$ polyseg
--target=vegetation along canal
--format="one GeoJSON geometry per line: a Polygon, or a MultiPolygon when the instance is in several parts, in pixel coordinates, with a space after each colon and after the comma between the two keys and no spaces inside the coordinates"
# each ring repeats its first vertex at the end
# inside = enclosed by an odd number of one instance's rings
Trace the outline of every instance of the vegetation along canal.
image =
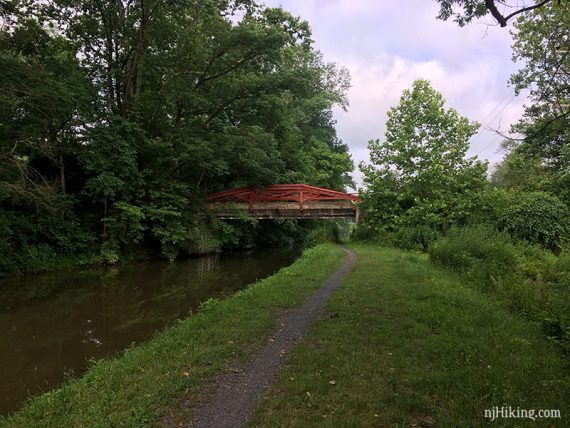
{"type": "Polygon", "coordinates": [[[209,298],[230,294],[257,280],[271,275],[281,268],[292,263],[300,252],[296,248],[267,250],[190,259],[171,264],[165,261],[138,263],[111,270],[80,270],[52,273],[30,277],[7,279],[0,282],[0,413],[7,414],[19,408],[27,398],[57,386],[68,377],[80,375],[89,366],[89,361],[112,355],[134,343],[145,340],[177,319],[185,317],[201,303],[209,298]]]}

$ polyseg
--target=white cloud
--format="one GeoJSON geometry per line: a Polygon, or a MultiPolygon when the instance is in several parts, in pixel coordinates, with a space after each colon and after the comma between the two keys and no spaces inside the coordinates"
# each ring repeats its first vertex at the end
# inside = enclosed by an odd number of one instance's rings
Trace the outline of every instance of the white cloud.
{"type": "MultiPolygon", "coordinates": [[[[506,131],[521,115],[524,97],[513,99],[513,89],[507,87],[508,76],[517,68],[510,61],[510,37],[507,30],[478,23],[462,28],[453,23],[435,20],[439,8],[435,1],[389,0],[374,2],[367,0],[265,0],[269,6],[279,6],[307,20],[312,26],[316,47],[322,51],[326,60],[338,62],[349,69],[352,77],[352,87],[349,93],[349,112],[335,109],[338,134],[350,147],[355,163],[368,158],[366,145],[369,140],[384,137],[387,110],[398,103],[402,90],[410,87],[416,78],[430,79],[434,88],[443,94],[449,107],[454,107],[463,115],[490,127],[506,131]]],[[[492,132],[483,130],[474,139],[469,154],[477,154],[494,162],[500,161],[501,155],[496,153],[502,139],[492,132]]],[[[360,183],[360,174],[356,173],[355,177],[360,183]]]]}

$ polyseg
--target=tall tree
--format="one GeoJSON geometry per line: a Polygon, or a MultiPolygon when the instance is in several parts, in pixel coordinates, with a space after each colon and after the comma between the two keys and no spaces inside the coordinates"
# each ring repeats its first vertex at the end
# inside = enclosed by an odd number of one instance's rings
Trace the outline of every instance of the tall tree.
{"type": "Polygon", "coordinates": [[[14,225],[17,219],[28,219],[28,224],[39,225],[31,218],[48,218],[47,211],[62,204],[89,237],[96,236],[107,260],[112,262],[123,253],[144,249],[159,250],[172,258],[180,251],[217,250],[225,241],[234,243],[254,228],[246,224],[241,231],[207,218],[202,209],[206,193],[235,186],[298,182],[341,189],[350,184],[351,161],[347,146],[337,138],[331,111],[334,105],[345,107],[349,76],[341,67],[327,63],[314,48],[309,24],[279,8],[265,8],[250,0],[82,0],[71,2],[67,0],[12,0],[1,9],[2,19],[0,65],[3,74],[0,113],[1,134],[0,209],[14,215],[0,225],[15,247],[34,247],[55,242],[53,227],[33,235],[14,225]],[[16,190],[33,202],[24,206],[15,200],[16,190]]]}
{"type": "Polygon", "coordinates": [[[4,166],[10,170],[17,170],[21,179],[18,186],[8,186],[14,191],[20,191],[21,195],[35,195],[37,201],[51,193],[48,188],[66,194],[66,159],[77,153],[79,139],[76,127],[80,116],[89,113],[89,104],[94,98],[88,81],[83,74],[75,57],[73,48],[65,39],[51,36],[33,20],[25,20],[12,32],[0,31],[0,71],[3,77],[0,84],[1,91],[0,116],[0,156],[4,166]]]}
{"type": "MultiPolygon", "coordinates": [[[[513,59],[523,64],[522,68],[511,76],[510,82],[514,87],[517,94],[527,88],[530,92],[530,103],[526,105],[523,118],[511,129],[522,138],[511,138],[504,146],[511,153],[498,168],[494,178],[495,185],[506,186],[509,182],[516,188],[529,188],[548,191],[570,204],[570,101],[570,41],[567,34],[570,23],[570,4],[565,0],[554,1],[537,1],[522,5],[497,2],[502,7],[512,6],[508,15],[495,16],[503,27],[507,21],[514,17],[513,44],[513,59]],[[525,175],[524,170],[533,171],[531,175],[525,175]],[[536,181],[531,183],[531,176],[536,181]]],[[[440,19],[447,19],[452,16],[462,26],[475,18],[489,13],[491,5],[497,8],[493,1],[471,0],[437,0],[441,5],[440,19]],[[453,5],[460,7],[458,12],[454,14],[453,5]]]]}
{"type": "Polygon", "coordinates": [[[403,92],[399,105],[390,109],[388,113],[387,129],[384,141],[374,140],[369,142],[370,164],[360,164],[366,187],[363,194],[369,221],[376,229],[389,229],[402,225],[425,225],[435,228],[441,228],[452,223],[463,221],[474,207],[476,193],[485,183],[486,164],[472,158],[465,158],[469,139],[480,125],[461,116],[453,109],[445,109],[443,96],[432,88],[427,80],[416,80],[411,89],[403,92]]]}
{"type": "Polygon", "coordinates": [[[570,131],[570,41],[567,36],[570,26],[570,4],[552,4],[520,17],[515,24],[513,51],[513,58],[523,63],[523,67],[510,78],[517,92],[529,88],[531,103],[525,107],[524,118],[512,128],[523,135],[522,139],[513,141],[510,148],[530,162],[534,159],[539,159],[551,179],[553,185],[550,190],[559,195],[566,203],[570,204],[570,131]]]}

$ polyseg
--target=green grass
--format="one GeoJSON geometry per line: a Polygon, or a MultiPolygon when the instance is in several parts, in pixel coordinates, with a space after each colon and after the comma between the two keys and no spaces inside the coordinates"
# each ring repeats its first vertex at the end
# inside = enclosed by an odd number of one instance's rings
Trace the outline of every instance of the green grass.
{"type": "Polygon", "coordinates": [[[313,326],[310,333],[293,351],[285,368],[250,422],[251,426],[291,427],[326,426],[337,427],[384,426],[389,427],[406,426],[479,427],[489,423],[483,418],[484,409],[505,405],[525,409],[561,409],[562,420],[495,420],[492,426],[567,426],[569,412],[568,399],[570,395],[567,369],[559,348],[545,337],[539,326],[521,318],[491,296],[467,285],[455,274],[433,265],[426,255],[416,255],[397,250],[362,244],[351,246],[360,258],[325,308],[333,316],[324,317],[313,326]]]}
{"type": "Polygon", "coordinates": [[[82,377],[33,400],[13,416],[0,419],[0,426],[21,427],[95,427],[121,426],[132,427],[155,426],[162,415],[175,414],[174,421],[189,417],[179,410],[178,398],[195,397],[207,378],[216,373],[231,369],[231,364],[249,357],[254,350],[262,344],[273,328],[276,314],[280,310],[300,305],[336,270],[345,257],[341,250],[329,244],[308,250],[291,266],[281,270],[275,275],[257,283],[223,301],[210,300],[195,314],[161,333],[145,344],[128,349],[118,358],[99,361],[82,377]]]}

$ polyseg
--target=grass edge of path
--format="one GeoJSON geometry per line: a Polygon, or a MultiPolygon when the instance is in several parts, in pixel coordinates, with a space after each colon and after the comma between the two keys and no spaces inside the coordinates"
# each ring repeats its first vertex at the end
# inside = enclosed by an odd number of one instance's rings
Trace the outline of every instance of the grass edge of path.
{"type": "MultiPolygon", "coordinates": [[[[477,426],[485,425],[484,410],[504,406],[525,409],[560,409],[563,419],[543,420],[541,426],[564,426],[570,409],[564,398],[569,392],[568,367],[556,345],[548,341],[538,326],[513,313],[500,301],[463,282],[458,275],[432,264],[426,256],[369,244],[350,244],[350,248],[358,254],[358,260],[340,288],[331,296],[324,310],[333,315],[317,321],[309,333],[296,347],[265,398],[254,412],[248,426],[296,427],[313,426],[477,426]]],[[[500,426],[526,426],[523,419],[496,419],[493,424],[500,426]]]]}

